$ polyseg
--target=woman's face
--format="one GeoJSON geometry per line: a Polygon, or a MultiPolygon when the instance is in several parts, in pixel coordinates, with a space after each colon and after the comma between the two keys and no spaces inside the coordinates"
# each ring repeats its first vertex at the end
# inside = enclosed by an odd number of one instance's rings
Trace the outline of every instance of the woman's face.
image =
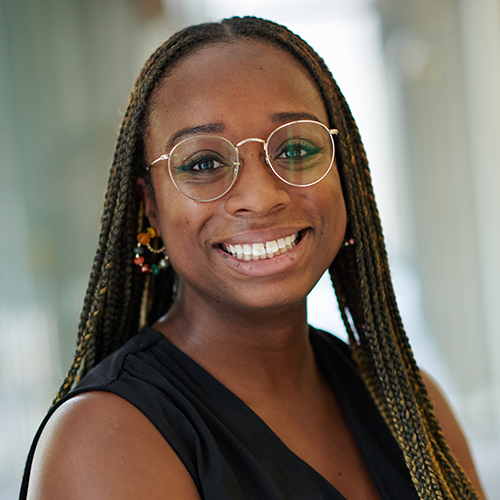
{"type": "MultiPolygon", "coordinates": [[[[166,161],[152,167],[152,181],[156,200],[145,194],[146,212],[151,223],[162,237],[170,260],[180,279],[180,298],[247,309],[271,308],[303,304],[306,296],[333,260],[342,243],[346,225],[346,212],[336,165],[319,184],[304,188],[290,186],[276,177],[263,161],[263,144],[250,141],[239,148],[242,164],[238,178],[229,192],[215,201],[200,203],[187,198],[176,189],[168,175],[166,161]],[[296,237],[298,243],[285,253],[270,258],[247,261],[227,252],[228,246],[263,244],[276,242],[287,237],[296,237]]],[[[266,139],[273,130],[284,123],[306,117],[313,117],[329,127],[326,111],[319,93],[307,72],[289,55],[265,43],[244,41],[231,44],[220,44],[208,46],[183,60],[156,88],[145,140],[148,163],[167,152],[166,145],[181,130],[204,126],[235,144],[247,138],[266,139]]]]}

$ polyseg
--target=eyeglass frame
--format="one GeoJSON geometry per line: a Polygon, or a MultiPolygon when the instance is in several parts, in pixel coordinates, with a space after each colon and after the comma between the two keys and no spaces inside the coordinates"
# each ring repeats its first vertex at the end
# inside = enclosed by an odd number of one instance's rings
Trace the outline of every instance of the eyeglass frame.
{"type": "Polygon", "coordinates": [[[321,122],[314,120],[295,120],[279,126],[271,132],[266,140],[259,138],[248,138],[234,144],[226,138],[221,136],[209,134],[205,134],[189,137],[174,145],[168,154],[164,153],[146,167],[148,171],[157,163],[167,160],[168,171],[172,182],[178,191],[183,195],[196,202],[204,203],[214,201],[221,198],[230,191],[239,175],[241,163],[238,147],[249,142],[258,142],[263,144],[266,164],[277,177],[288,185],[302,188],[309,187],[318,183],[325,178],[332,168],[335,158],[335,142],[332,138],[339,133],[338,129],[330,129],[321,122]],[[207,200],[199,200],[184,193],[178,186],[173,177],[170,165],[170,159],[175,149],[187,141],[191,140],[194,137],[214,137],[219,138],[229,143],[234,149],[236,153],[235,172],[233,179],[228,188],[221,194],[214,198],[207,200]],[[328,133],[332,144],[332,156],[330,164],[325,173],[318,179],[311,183],[305,184],[295,184],[286,180],[277,173],[269,158],[268,145],[271,138],[274,134],[283,128],[297,123],[312,123],[317,124],[324,128],[328,133]]]}

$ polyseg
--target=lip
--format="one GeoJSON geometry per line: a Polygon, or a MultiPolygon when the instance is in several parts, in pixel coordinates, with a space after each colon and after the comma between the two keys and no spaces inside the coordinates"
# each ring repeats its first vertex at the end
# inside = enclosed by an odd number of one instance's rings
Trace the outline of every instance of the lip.
{"type": "Polygon", "coordinates": [[[310,227],[298,230],[291,229],[269,232],[238,235],[238,237],[226,240],[222,243],[213,246],[223,258],[225,263],[239,273],[254,277],[272,275],[278,273],[286,272],[289,268],[297,264],[304,250],[310,235],[310,227]],[[288,249],[284,252],[269,258],[266,257],[258,259],[245,260],[225,251],[222,246],[249,245],[263,243],[270,241],[276,241],[283,238],[289,237],[294,234],[298,234],[297,240],[292,248],[288,249]]]}

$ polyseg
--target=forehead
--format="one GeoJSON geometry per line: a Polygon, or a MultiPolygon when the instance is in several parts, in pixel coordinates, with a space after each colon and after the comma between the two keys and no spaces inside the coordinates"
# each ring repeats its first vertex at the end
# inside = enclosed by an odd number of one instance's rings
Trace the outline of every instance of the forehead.
{"type": "Polygon", "coordinates": [[[239,41],[231,44],[216,44],[205,47],[182,60],[158,85],[153,94],[150,112],[150,129],[154,129],[161,125],[163,133],[174,132],[185,127],[192,127],[205,123],[220,122],[226,124],[238,119],[242,124],[242,128],[251,128],[267,117],[281,113],[308,113],[316,116],[327,125],[328,119],[320,93],[306,69],[289,54],[267,43],[251,41],[239,41]]]}

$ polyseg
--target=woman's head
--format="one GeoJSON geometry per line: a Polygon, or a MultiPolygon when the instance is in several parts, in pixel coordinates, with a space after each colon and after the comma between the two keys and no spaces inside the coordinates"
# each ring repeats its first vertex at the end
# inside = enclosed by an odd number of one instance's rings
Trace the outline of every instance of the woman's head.
{"type": "MultiPolygon", "coordinates": [[[[250,192],[238,188],[237,182],[260,182],[265,175],[271,191],[273,217],[280,215],[275,207],[289,206],[292,194],[308,221],[302,226],[295,222],[288,228],[295,232],[311,226],[325,233],[325,239],[316,238],[322,254],[319,263],[300,289],[306,290],[325,266],[329,268],[354,355],[367,387],[401,446],[421,498],[451,498],[450,492],[461,498],[469,486],[441,436],[402,325],[393,291],[378,214],[375,203],[366,158],[357,128],[346,103],[324,62],[305,42],[282,26],[256,18],[231,18],[218,23],[190,27],[176,34],[151,56],[137,79],[119,136],[107,192],[97,253],[83,308],[74,363],[58,395],[62,397],[72,387],[78,372],[84,373],[135,334],[141,323],[152,323],[171,306],[174,283],[172,267],[157,275],[143,274],[133,262],[137,233],[152,222],[164,238],[175,265],[183,270],[182,280],[192,280],[181,261],[181,251],[190,252],[190,248],[179,247],[169,233],[180,235],[184,224],[191,223],[176,210],[176,204],[190,201],[162,180],[162,169],[153,170],[149,179],[148,164],[165,151],[163,135],[170,136],[181,128],[199,125],[206,102],[211,99],[209,123],[224,121],[227,128],[219,133],[235,144],[250,137],[264,139],[274,129],[265,108],[272,108],[271,95],[267,91],[257,92],[271,73],[260,72],[255,54],[259,52],[268,64],[272,59],[297,75],[297,82],[276,81],[295,108],[292,112],[311,113],[329,128],[339,129],[335,140],[336,167],[326,178],[310,188],[284,188],[263,167],[257,169],[260,144],[253,142],[242,145],[242,160],[255,166],[256,179],[245,178],[245,164],[231,192],[218,200],[217,207],[236,214],[250,208],[241,204],[242,197],[250,192]],[[191,63],[202,70],[204,58],[211,56],[225,74],[219,56],[224,52],[231,63],[249,78],[255,78],[256,86],[244,86],[256,102],[248,121],[244,115],[250,107],[246,97],[238,94],[242,88],[234,71],[225,91],[219,82],[210,82],[211,95],[204,94],[202,74],[193,73],[191,63]],[[225,114],[213,117],[216,97],[229,97],[234,104],[230,109],[221,105],[225,114]],[[144,189],[147,219],[142,211],[138,185],[154,187],[156,200],[144,189]],[[245,53],[255,69],[250,75],[233,56],[245,53]],[[340,250],[334,259],[344,235],[355,243],[340,250]],[[199,96],[194,94],[189,75],[196,80],[199,96]],[[308,189],[318,196],[318,204],[306,194],[308,189]],[[347,229],[341,214],[345,207],[347,214],[347,229]],[[185,92],[186,96],[179,107],[178,95],[185,92]],[[197,119],[192,123],[184,121],[194,114],[197,119]],[[294,87],[295,83],[306,91],[303,95],[294,87]],[[191,100],[199,99],[198,111],[191,100]],[[321,222],[323,216],[329,227],[321,222]]],[[[204,233],[203,225],[215,214],[206,208],[195,208],[197,225],[193,234],[213,245],[225,244],[220,221],[212,225],[213,232],[204,233]]],[[[280,102],[281,91],[275,86],[276,103],[280,102]]],[[[285,109],[275,109],[271,113],[289,112],[285,109]]]]}
{"type": "Polygon", "coordinates": [[[337,168],[327,169],[333,162],[333,149],[328,116],[318,89],[308,72],[292,56],[270,44],[249,40],[238,40],[233,42],[206,46],[181,60],[155,88],[144,140],[147,164],[175,146],[185,152],[172,157],[174,169],[167,160],[151,168],[151,181],[154,191],[143,189],[147,218],[161,238],[179,279],[179,301],[188,293],[197,295],[190,303],[214,302],[245,308],[268,310],[302,302],[333,260],[343,242],[346,226],[346,213],[337,168]],[[225,179],[226,173],[238,172],[231,188],[223,196],[205,203],[196,201],[181,193],[182,189],[192,196],[203,196],[207,189],[225,179]],[[274,165],[283,176],[284,164],[289,167],[296,167],[294,179],[298,184],[304,178],[319,181],[307,186],[292,185],[279,178],[269,165],[274,165]],[[284,253],[271,250],[287,237],[295,237],[294,248],[284,253]],[[235,153],[228,141],[237,144],[241,166],[238,171],[227,157],[235,153]],[[254,248],[259,260],[251,259],[249,254],[230,253],[229,248],[238,246],[242,249],[254,248]],[[278,139],[269,142],[271,154],[265,162],[263,142],[271,134],[278,139]],[[182,188],[177,190],[172,181],[175,175],[182,188]],[[260,250],[268,247],[269,253],[261,255],[260,250]]]}

